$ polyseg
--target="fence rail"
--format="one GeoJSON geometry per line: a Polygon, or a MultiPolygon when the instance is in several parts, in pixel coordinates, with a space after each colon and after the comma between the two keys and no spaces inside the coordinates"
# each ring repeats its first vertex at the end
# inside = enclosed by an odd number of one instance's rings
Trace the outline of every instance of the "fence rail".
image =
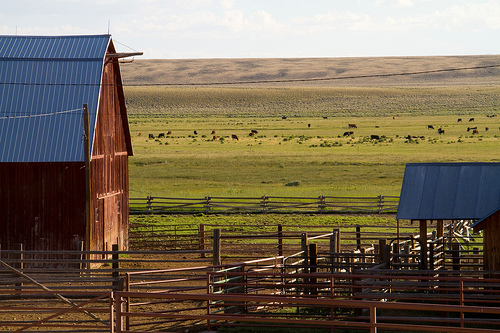
{"type": "Polygon", "coordinates": [[[161,214],[222,213],[379,213],[393,213],[397,211],[399,200],[398,196],[352,197],[321,196],[315,197],[283,197],[273,196],[251,197],[214,197],[210,196],[202,198],[178,198],[149,196],[145,198],[129,198],[129,209],[131,214],[157,213],[161,214]]]}

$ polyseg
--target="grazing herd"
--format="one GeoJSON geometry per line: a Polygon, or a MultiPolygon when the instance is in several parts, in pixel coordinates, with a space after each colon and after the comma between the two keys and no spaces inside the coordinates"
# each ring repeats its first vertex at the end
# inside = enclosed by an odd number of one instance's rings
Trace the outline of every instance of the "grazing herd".
{"type": "MultiPolygon", "coordinates": [[[[348,123],[346,127],[350,130],[344,132],[343,135],[345,137],[353,136],[355,132],[350,129],[358,129],[358,126],[354,123],[348,123]]],[[[467,127],[467,132],[473,131],[472,132],[473,135],[479,134],[479,130],[477,126],[472,127],[467,127]]],[[[166,133],[159,133],[157,138],[164,138],[172,135],[172,131],[170,130],[166,133]]],[[[407,135],[405,138],[408,140],[417,139],[426,139],[422,136],[407,135]]],[[[371,134],[370,136],[370,140],[381,140],[381,135],[371,134]]],[[[215,130],[211,130],[212,141],[216,141],[218,137],[215,130]]],[[[257,135],[259,131],[253,129],[249,132],[248,136],[253,137],[257,135]]],[[[437,131],[439,135],[445,134],[445,130],[440,126],[437,131]]],[[[239,141],[239,137],[235,134],[231,134],[231,139],[234,140],[239,141]]],[[[433,124],[428,124],[427,127],[428,130],[434,130],[435,128],[433,124]]],[[[155,139],[154,134],[148,134],[148,139],[155,139]]],[[[495,114],[487,115],[488,118],[492,118],[498,116],[495,114]]],[[[469,118],[468,122],[475,122],[475,118],[469,118]]],[[[462,123],[462,118],[458,118],[456,123],[462,123]]],[[[198,131],[194,129],[193,134],[198,136],[198,131]]],[[[136,136],[142,136],[142,132],[138,132],[136,136]]],[[[306,127],[311,128],[311,124],[309,122],[306,127]]],[[[485,126],[485,131],[489,131],[489,128],[485,126]]],[[[283,115],[282,119],[287,119],[287,117],[283,115]]],[[[379,126],[375,126],[375,128],[379,128],[379,126]]],[[[322,118],[327,119],[327,116],[322,118]]]]}

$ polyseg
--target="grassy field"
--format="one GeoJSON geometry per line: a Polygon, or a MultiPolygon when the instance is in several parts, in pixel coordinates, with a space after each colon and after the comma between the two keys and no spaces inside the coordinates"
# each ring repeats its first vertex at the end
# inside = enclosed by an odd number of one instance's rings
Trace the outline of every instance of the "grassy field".
{"type": "Polygon", "coordinates": [[[439,69],[490,65],[500,62],[499,56],[471,56],[465,57],[337,58],[299,59],[216,59],[137,61],[122,66],[125,86],[125,94],[135,155],[130,158],[130,197],[161,196],[178,197],[231,196],[358,196],[399,195],[405,164],[412,162],[499,161],[500,119],[486,116],[498,113],[500,102],[500,82],[497,68],[443,72],[420,75],[379,77],[360,79],[266,84],[208,85],[212,82],[228,82],[275,79],[289,80],[424,71],[439,69]],[[474,135],[466,127],[477,127],[480,133],[474,135]],[[355,123],[358,128],[348,129],[348,123],[355,123]],[[248,136],[252,129],[259,132],[253,137],[248,136]],[[346,131],[354,131],[352,136],[342,136],[346,131]],[[371,135],[378,135],[381,140],[371,140],[371,135]],[[148,139],[148,134],[154,134],[155,140],[148,139]],[[158,138],[159,133],[165,133],[166,138],[158,138]],[[213,140],[212,131],[216,131],[217,139],[213,140]],[[444,129],[444,134],[438,134],[438,128],[444,129]],[[240,140],[230,139],[234,133],[240,140]],[[179,86],[193,83],[202,85],[179,86]],[[155,86],[162,83],[174,85],[155,86]],[[419,138],[406,139],[408,135],[419,138]]]}
{"type": "Polygon", "coordinates": [[[176,197],[232,196],[317,196],[321,195],[350,196],[399,195],[405,164],[415,162],[499,161],[500,120],[496,117],[490,118],[478,113],[471,113],[467,115],[399,116],[394,117],[368,115],[364,117],[289,117],[285,119],[278,117],[130,117],[130,123],[135,156],[130,158],[130,183],[131,197],[144,197],[148,195],[176,197]],[[480,132],[474,136],[466,127],[477,126],[480,132]],[[171,135],[159,139],[157,134],[172,131],[171,135]],[[348,123],[356,123],[357,129],[348,129],[348,123]],[[251,129],[259,131],[254,137],[249,136],[251,129]],[[347,131],[354,131],[352,136],[342,136],[347,131]],[[381,140],[371,140],[371,135],[378,135],[381,140]],[[440,136],[437,131],[441,127],[446,131],[440,136]],[[238,135],[239,140],[231,139],[232,134],[238,135]],[[217,139],[213,140],[212,131],[216,131],[217,139]],[[457,117],[462,117],[463,123],[457,123],[457,117]],[[149,139],[147,134],[153,134],[156,139],[149,139]],[[474,122],[467,122],[471,116],[475,118],[474,122]],[[417,138],[407,139],[408,134],[417,138]],[[428,125],[432,125],[435,129],[428,129],[428,125]]]}

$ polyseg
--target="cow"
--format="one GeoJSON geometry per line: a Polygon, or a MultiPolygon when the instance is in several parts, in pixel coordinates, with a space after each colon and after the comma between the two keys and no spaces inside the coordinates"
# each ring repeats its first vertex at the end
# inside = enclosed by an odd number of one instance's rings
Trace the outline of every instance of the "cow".
{"type": "Polygon", "coordinates": [[[479,134],[479,133],[478,129],[473,129],[473,134],[472,132],[473,136],[475,134],[479,134]]]}
{"type": "Polygon", "coordinates": [[[216,141],[217,139],[217,135],[214,135],[213,137],[213,141],[216,141]]]}
{"type": "Polygon", "coordinates": [[[286,116],[282,116],[283,121],[284,120],[288,118],[286,116]]]}
{"type": "Polygon", "coordinates": [[[152,134],[148,134],[149,139],[154,139],[154,135],[152,134]]]}
{"type": "Polygon", "coordinates": [[[238,136],[234,134],[232,134],[231,137],[232,139],[239,140],[238,136]]]}
{"type": "Polygon", "coordinates": [[[430,129],[434,129],[433,125],[427,125],[427,128],[430,129]]]}
{"type": "Polygon", "coordinates": [[[463,119],[459,118],[458,117],[457,122],[462,122],[462,120],[463,119]]]}
{"type": "Polygon", "coordinates": [[[158,138],[164,138],[165,136],[165,134],[163,133],[159,133],[158,138]]]}
{"type": "Polygon", "coordinates": [[[350,136],[354,134],[354,132],[352,131],[347,131],[345,132],[344,132],[343,136],[350,136]]]}
{"type": "Polygon", "coordinates": [[[256,134],[253,132],[251,132],[250,131],[249,136],[253,136],[256,134]]]}
{"type": "Polygon", "coordinates": [[[327,116],[323,116],[323,119],[328,119],[328,117],[327,116]]]}
{"type": "Polygon", "coordinates": [[[193,134],[194,132],[194,135],[197,135],[198,134],[196,130],[194,130],[193,134]]]}
{"type": "Polygon", "coordinates": [[[476,127],[478,126],[474,127],[469,127],[467,128],[467,132],[469,132],[471,130],[479,129],[476,127]]]}
{"type": "Polygon", "coordinates": [[[356,124],[348,124],[348,128],[357,128],[356,124]]]}
{"type": "Polygon", "coordinates": [[[141,132],[137,132],[137,136],[142,136],[142,133],[141,132]]]}
{"type": "Polygon", "coordinates": [[[439,128],[438,131],[439,134],[444,134],[445,132],[445,130],[441,128],[439,128]]]}
{"type": "Polygon", "coordinates": [[[311,126],[311,124],[308,124],[308,128],[312,127],[311,126]]]}
{"type": "Polygon", "coordinates": [[[487,127],[485,127],[485,131],[488,131],[490,129],[487,127]]]}
{"type": "Polygon", "coordinates": [[[216,134],[216,131],[214,130],[213,129],[211,133],[212,135],[216,134]]]}
{"type": "Polygon", "coordinates": [[[251,130],[251,133],[258,134],[258,131],[256,130],[251,130]]]}
{"type": "Polygon", "coordinates": [[[173,132],[169,130],[167,133],[167,135],[171,135],[172,133],[173,132]]]}
{"type": "Polygon", "coordinates": [[[371,140],[380,140],[380,136],[378,135],[371,135],[371,140]]]}
{"type": "Polygon", "coordinates": [[[474,122],[474,118],[470,118],[469,121],[470,122],[474,122]]]}

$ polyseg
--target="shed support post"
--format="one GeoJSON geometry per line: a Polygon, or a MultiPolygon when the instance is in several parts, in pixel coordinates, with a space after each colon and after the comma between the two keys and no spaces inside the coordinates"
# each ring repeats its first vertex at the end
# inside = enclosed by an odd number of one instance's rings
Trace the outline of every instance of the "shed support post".
{"type": "Polygon", "coordinates": [[[422,270],[426,270],[428,266],[428,256],[427,251],[428,253],[427,240],[427,220],[419,220],[420,233],[420,237],[421,245],[420,243],[421,249],[421,268],[422,270]]]}

